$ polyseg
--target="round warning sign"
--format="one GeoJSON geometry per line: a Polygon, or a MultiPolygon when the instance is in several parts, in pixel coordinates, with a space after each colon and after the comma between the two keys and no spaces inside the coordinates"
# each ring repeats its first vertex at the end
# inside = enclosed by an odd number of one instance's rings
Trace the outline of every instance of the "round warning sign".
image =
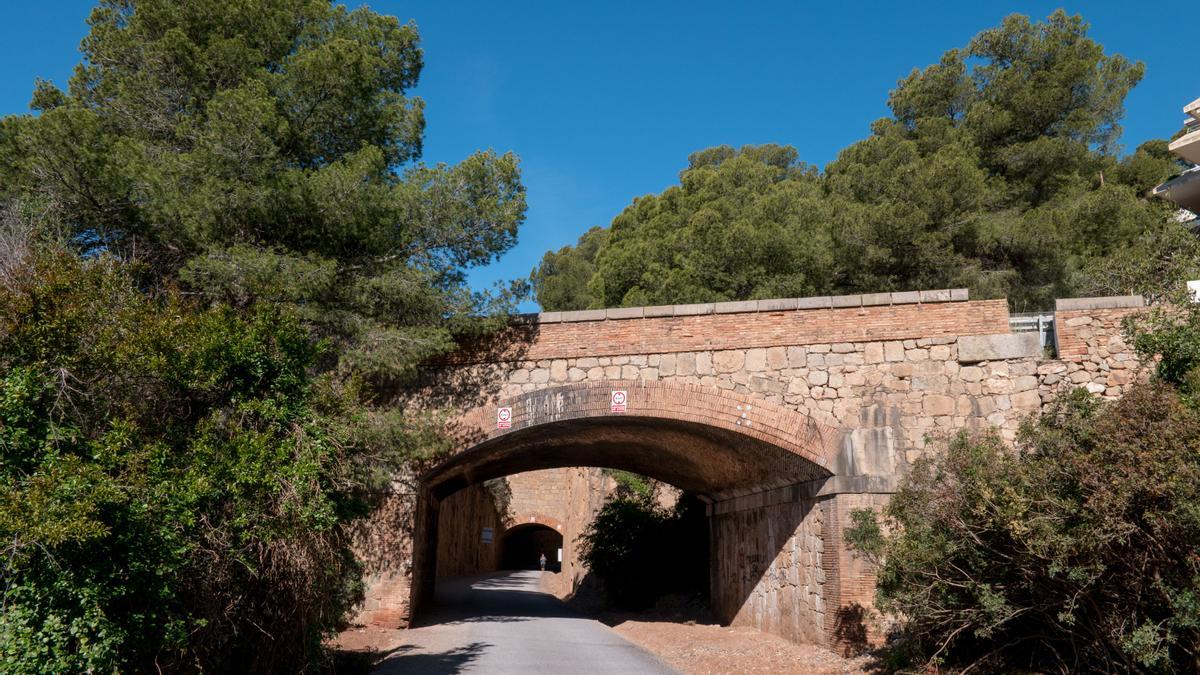
{"type": "Polygon", "coordinates": [[[625,413],[627,410],[627,392],[624,390],[613,390],[611,394],[611,412],[616,413],[625,413]]]}
{"type": "Polygon", "coordinates": [[[497,429],[507,429],[511,428],[512,410],[510,407],[498,408],[497,415],[497,429]]]}

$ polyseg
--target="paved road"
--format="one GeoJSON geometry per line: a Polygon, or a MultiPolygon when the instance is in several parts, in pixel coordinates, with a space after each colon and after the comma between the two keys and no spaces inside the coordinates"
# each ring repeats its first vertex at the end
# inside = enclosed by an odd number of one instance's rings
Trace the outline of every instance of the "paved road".
{"type": "Polygon", "coordinates": [[[600,622],[583,617],[552,596],[538,590],[539,571],[502,573],[481,578],[438,582],[437,605],[422,619],[420,627],[406,631],[406,644],[389,655],[376,670],[375,674],[513,673],[518,675],[628,673],[675,673],[655,657],[621,637],[600,622]]]}

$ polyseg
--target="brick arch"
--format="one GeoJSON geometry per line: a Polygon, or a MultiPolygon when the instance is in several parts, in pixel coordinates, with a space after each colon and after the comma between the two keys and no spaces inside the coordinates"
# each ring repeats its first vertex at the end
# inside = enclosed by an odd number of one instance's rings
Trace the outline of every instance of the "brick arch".
{"type": "Polygon", "coordinates": [[[599,466],[629,470],[661,480],[715,502],[826,478],[835,474],[843,433],[797,412],[754,397],[692,384],[614,380],[552,386],[504,399],[464,414],[453,425],[458,451],[421,477],[417,503],[411,607],[417,609],[431,599],[436,577],[436,537],[439,502],[456,491],[490,479],[531,470],[569,466],[599,466]],[[613,412],[611,395],[614,390],[627,391],[626,412],[613,412]],[[497,409],[511,408],[510,428],[497,427],[497,409]]]}
{"type": "MultiPolygon", "coordinates": [[[[465,486],[502,475],[541,468],[584,465],[626,468],[673,483],[672,476],[655,475],[654,466],[624,466],[595,460],[608,457],[567,457],[564,449],[554,447],[555,437],[586,439],[604,437],[609,430],[628,428],[626,443],[646,446],[645,436],[669,432],[676,441],[731,448],[729,458],[751,461],[752,450],[761,455],[772,453],[780,485],[834,474],[842,441],[842,432],[796,411],[752,396],[697,385],[647,381],[612,380],[552,386],[499,400],[494,404],[478,407],[458,418],[453,426],[458,450],[447,460],[424,475],[421,482],[441,496],[465,486]],[[626,412],[613,412],[611,404],[612,391],[627,392],[626,412]],[[500,408],[511,409],[510,427],[502,429],[496,422],[500,408]],[[504,461],[489,461],[499,455],[504,461]]],[[[762,481],[730,491],[729,495],[772,487],[762,481]]],[[[609,438],[611,445],[621,443],[620,438],[609,438]]]]}
{"type": "Polygon", "coordinates": [[[511,516],[505,520],[504,525],[505,529],[503,535],[518,527],[530,525],[541,525],[552,528],[561,533],[564,525],[560,519],[542,513],[534,512],[526,512],[516,516],[511,516]]]}

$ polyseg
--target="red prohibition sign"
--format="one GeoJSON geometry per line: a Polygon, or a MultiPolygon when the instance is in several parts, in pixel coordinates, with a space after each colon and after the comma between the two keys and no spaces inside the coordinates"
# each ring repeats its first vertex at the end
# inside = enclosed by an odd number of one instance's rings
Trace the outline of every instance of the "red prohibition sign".
{"type": "Polygon", "coordinates": [[[613,390],[611,394],[611,412],[616,413],[622,413],[626,412],[627,406],[627,392],[624,390],[613,390]]]}

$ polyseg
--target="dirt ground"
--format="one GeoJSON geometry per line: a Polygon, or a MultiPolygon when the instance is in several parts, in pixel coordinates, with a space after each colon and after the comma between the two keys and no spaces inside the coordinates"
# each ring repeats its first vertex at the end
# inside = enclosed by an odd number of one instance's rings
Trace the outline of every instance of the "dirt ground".
{"type": "Polygon", "coordinates": [[[608,614],[599,617],[626,639],[653,653],[674,668],[687,674],[702,675],[757,673],[798,673],[820,675],[866,672],[868,658],[845,659],[832,652],[819,647],[795,644],[782,638],[746,627],[725,627],[712,623],[670,620],[650,614],[608,614]]]}
{"type": "MultiPolygon", "coordinates": [[[[656,655],[673,668],[692,675],[706,675],[751,673],[833,675],[865,673],[867,657],[847,660],[823,648],[794,644],[778,637],[748,628],[728,627],[703,623],[678,623],[649,615],[629,614],[608,614],[600,617],[623,637],[656,655]]],[[[335,673],[357,674],[369,672],[373,664],[405,645],[405,631],[359,626],[342,633],[335,642],[342,655],[333,669],[335,673]]]]}
{"type": "MultiPolygon", "coordinates": [[[[702,605],[674,596],[668,596],[647,612],[620,612],[602,609],[596,602],[586,602],[579,598],[567,603],[584,615],[602,622],[626,639],[653,653],[673,668],[690,675],[747,674],[753,673],[821,675],[870,673],[871,657],[845,658],[821,647],[795,644],[780,637],[745,627],[722,627],[702,605]]],[[[334,643],[341,656],[335,673],[367,673],[372,665],[391,653],[404,648],[406,631],[357,625],[341,634],[334,643]]]]}

